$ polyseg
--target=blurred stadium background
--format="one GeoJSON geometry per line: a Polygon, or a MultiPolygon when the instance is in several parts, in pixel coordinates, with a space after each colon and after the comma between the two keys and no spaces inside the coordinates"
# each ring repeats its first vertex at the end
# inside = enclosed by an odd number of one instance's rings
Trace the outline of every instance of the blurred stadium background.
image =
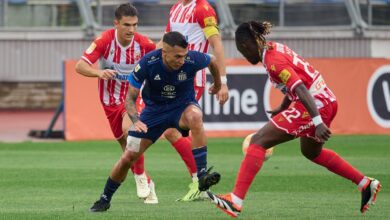
{"type": "MultiPolygon", "coordinates": [[[[146,161],[149,170],[157,181],[161,204],[156,212],[137,201],[133,193],[131,206],[128,206],[128,193],[119,192],[114,202],[116,207],[109,216],[92,216],[86,211],[97,196],[111,166],[120,154],[120,149],[108,132],[110,141],[92,142],[29,143],[24,141],[38,142],[36,136],[62,139],[67,122],[64,112],[64,89],[65,61],[79,58],[90,43],[100,32],[112,26],[114,10],[119,3],[132,2],[139,11],[139,32],[157,41],[162,37],[168,17],[169,9],[176,0],[0,0],[0,190],[2,194],[0,201],[0,219],[94,219],[139,217],[139,219],[183,219],[183,215],[190,219],[222,219],[223,215],[209,208],[209,204],[199,203],[189,205],[170,203],[186,191],[185,170],[174,151],[163,141],[162,146],[151,149],[146,161]],[[171,170],[167,177],[165,170],[171,170]],[[5,142],[22,142],[16,144],[5,142]]],[[[344,103],[336,120],[336,133],[352,136],[336,136],[328,144],[358,167],[381,180],[385,187],[390,180],[389,166],[390,102],[390,0],[209,0],[218,15],[227,59],[236,61],[243,57],[236,51],[233,36],[238,23],[249,20],[267,20],[274,24],[269,40],[285,43],[295,51],[320,67],[320,71],[341,68],[336,74],[345,75],[337,81],[338,77],[324,75],[327,83],[335,85],[336,96],[344,91],[352,91],[339,99],[344,103]],[[348,125],[348,129],[342,127],[338,128],[338,124],[348,125]],[[370,84],[372,91],[366,92],[370,84]]],[[[277,150],[264,169],[264,174],[257,177],[266,189],[257,184],[251,190],[245,215],[249,219],[267,218],[274,219],[346,219],[358,217],[359,195],[349,184],[318,167],[314,167],[300,156],[297,141],[277,150]],[[275,199],[260,203],[263,195],[275,199]],[[295,174],[299,180],[291,186],[290,181],[295,174]]],[[[243,136],[255,128],[249,122],[264,122],[268,119],[264,112],[267,106],[262,99],[268,94],[266,90],[256,91],[256,98],[247,92],[247,104],[234,96],[242,97],[248,84],[238,83],[243,80],[237,71],[232,74],[228,73],[232,91],[231,110],[222,116],[222,110],[206,100],[202,100],[206,120],[213,129],[227,124],[218,124],[219,120],[234,124],[235,128],[227,135],[243,136]],[[239,123],[244,118],[248,123],[239,123]],[[241,107],[234,110],[235,104],[241,107]],[[259,107],[253,112],[254,105],[259,107]]],[[[224,175],[223,184],[219,184],[215,190],[222,192],[230,190],[241,159],[241,138],[225,139],[210,139],[210,160],[224,175]]],[[[368,213],[374,219],[390,219],[390,196],[384,188],[378,212],[368,213]]],[[[96,81],[91,80],[92,86],[88,88],[79,88],[79,96],[91,97],[91,90],[97,90],[96,81]]],[[[251,78],[251,86],[260,88],[266,85],[265,78],[251,78]]],[[[252,76],[259,71],[247,67],[244,73],[252,76]]],[[[85,104],[71,107],[76,111],[91,106],[85,104]]],[[[110,131],[102,112],[99,117],[110,131]]],[[[74,132],[87,126],[84,122],[74,132]]],[[[127,181],[133,191],[134,183],[127,181]]],[[[224,136],[222,131],[214,136],[224,136]]]]}

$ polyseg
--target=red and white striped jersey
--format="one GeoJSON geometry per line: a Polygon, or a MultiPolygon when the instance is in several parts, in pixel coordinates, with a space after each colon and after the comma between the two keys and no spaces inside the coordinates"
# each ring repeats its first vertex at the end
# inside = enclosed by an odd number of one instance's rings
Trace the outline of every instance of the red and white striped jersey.
{"type": "MultiPolygon", "coordinates": [[[[217,19],[216,14],[214,10],[210,4],[205,0],[192,0],[189,4],[183,5],[183,0],[181,0],[171,7],[169,21],[166,28],[166,32],[175,31],[179,32],[185,36],[189,44],[189,49],[199,51],[204,53],[208,53],[209,47],[209,43],[205,36],[203,29],[208,26],[217,26],[217,19]]],[[[205,70],[200,70],[197,74],[195,81],[195,85],[204,87],[205,83],[205,70]]]]}
{"type": "Polygon", "coordinates": [[[106,106],[113,106],[122,104],[125,100],[129,85],[127,78],[139,60],[147,53],[155,49],[155,44],[147,37],[137,33],[135,33],[131,42],[127,47],[123,47],[119,42],[117,38],[117,33],[115,29],[110,29],[103,32],[100,37],[96,38],[81,58],[90,64],[94,63],[100,58],[100,65],[102,69],[111,69],[117,71],[116,78],[107,80],[99,79],[98,88],[99,86],[99,94],[101,102],[106,106]]]}
{"type": "Polygon", "coordinates": [[[288,96],[290,100],[294,101],[298,99],[297,95],[293,92],[297,85],[303,83],[314,98],[317,108],[321,108],[330,103],[336,101],[336,97],[328,87],[320,73],[316,70],[306,61],[285,45],[274,42],[268,42],[267,47],[263,52],[263,64],[269,74],[270,80],[274,86],[288,96]]]}

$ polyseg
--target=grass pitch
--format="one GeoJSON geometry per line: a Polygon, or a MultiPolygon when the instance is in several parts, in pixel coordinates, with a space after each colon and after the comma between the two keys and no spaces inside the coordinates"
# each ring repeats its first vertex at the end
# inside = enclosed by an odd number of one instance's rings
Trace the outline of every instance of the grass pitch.
{"type": "MultiPolygon", "coordinates": [[[[183,163],[175,151],[166,141],[160,140],[146,152],[146,167],[156,184],[156,189],[160,204],[156,205],[146,205],[136,197],[134,180],[131,174],[114,196],[111,208],[105,213],[91,213],[87,210],[99,196],[111,169],[121,154],[119,146],[116,142],[71,142],[0,144],[0,219],[165,219],[231,219],[208,201],[190,202],[174,202],[186,193],[190,178],[183,163]]],[[[352,183],[305,159],[300,153],[298,141],[277,146],[271,159],[266,162],[254,181],[245,201],[242,214],[239,218],[246,219],[390,219],[390,194],[387,188],[390,184],[390,136],[335,136],[325,146],[333,149],[365,174],[379,179],[383,187],[378,196],[377,204],[364,215],[359,214],[360,194],[352,183]]],[[[209,139],[209,150],[208,163],[222,174],[221,182],[211,189],[217,193],[225,193],[231,191],[242,159],[241,146],[242,139],[225,139],[209,139]]]]}

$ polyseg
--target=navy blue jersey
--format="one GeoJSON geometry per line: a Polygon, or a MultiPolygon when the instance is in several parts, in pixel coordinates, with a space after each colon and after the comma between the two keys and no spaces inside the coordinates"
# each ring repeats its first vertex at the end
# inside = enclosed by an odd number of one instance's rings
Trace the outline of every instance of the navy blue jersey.
{"type": "Polygon", "coordinates": [[[196,72],[208,66],[211,59],[210,55],[195,51],[189,51],[186,57],[183,65],[179,70],[169,71],[163,63],[162,58],[162,49],[151,52],[145,55],[139,62],[134,69],[129,78],[130,85],[140,89],[144,82],[144,86],[142,90],[142,98],[145,103],[146,107],[155,107],[157,108],[162,105],[173,107],[195,101],[194,83],[194,79],[196,72]]]}

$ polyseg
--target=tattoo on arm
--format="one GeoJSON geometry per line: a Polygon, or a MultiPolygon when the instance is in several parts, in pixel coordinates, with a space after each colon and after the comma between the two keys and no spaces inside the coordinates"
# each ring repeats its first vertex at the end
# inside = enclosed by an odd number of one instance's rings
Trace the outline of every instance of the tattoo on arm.
{"type": "Polygon", "coordinates": [[[136,108],[136,101],[139,94],[139,90],[131,86],[129,86],[129,90],[126,97],[126,106],[127,113],[129,116],[132,122],[134,123],[138,121],[139,121],[139,115],[136,108]]]}

